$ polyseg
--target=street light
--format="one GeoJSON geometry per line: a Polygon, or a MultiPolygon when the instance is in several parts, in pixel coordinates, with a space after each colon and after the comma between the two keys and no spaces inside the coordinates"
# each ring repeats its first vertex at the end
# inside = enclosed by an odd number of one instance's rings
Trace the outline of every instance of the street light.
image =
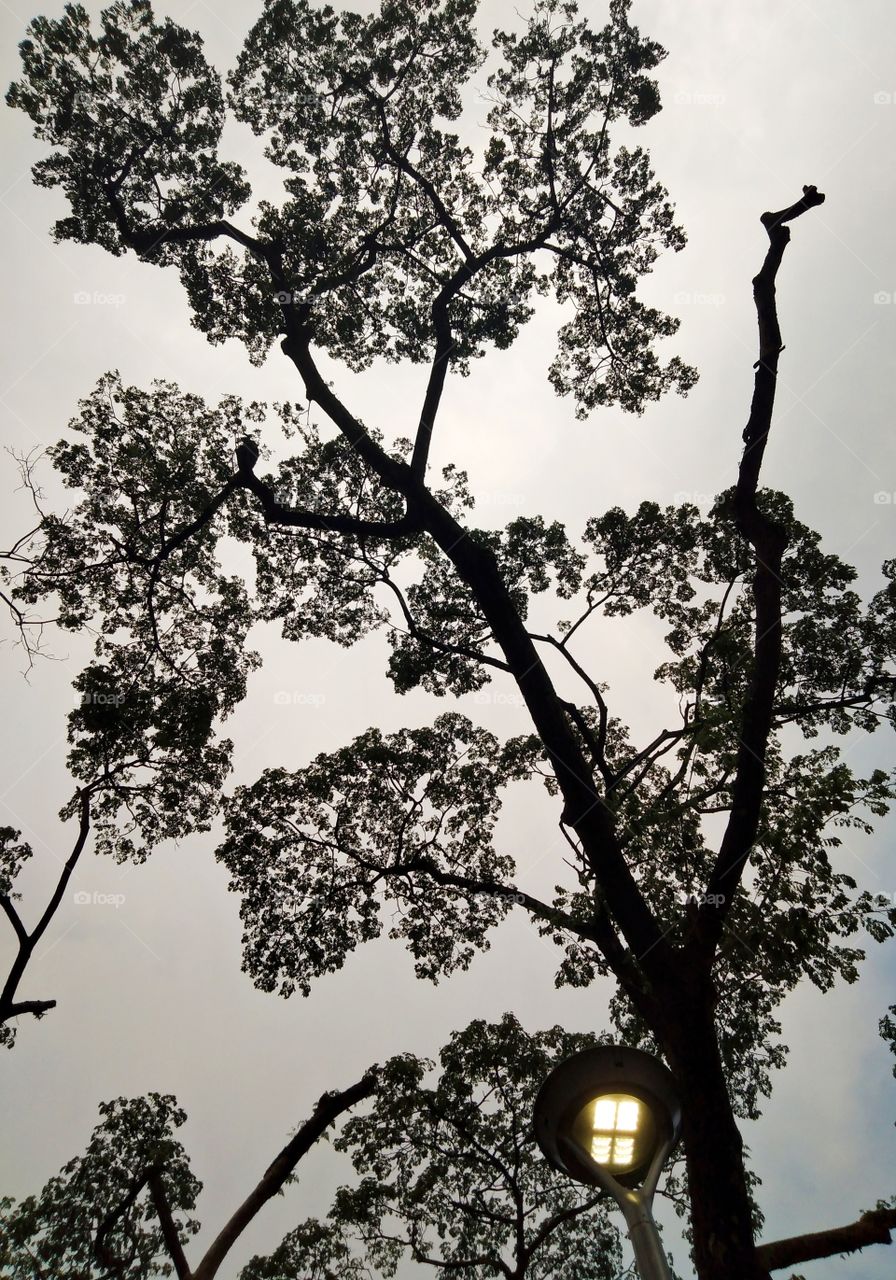
{"type": "Polygon", "coordinates": [[[576,1180],[603,1189],[613,1196],[625,1216],[641,1280],[673,1280],[650,1209],[662,1167],[679,1139],[681,1113],[674,1078],[662,1062],[639,1050],[618,1046],[598,1046],[578,1053],[557,1066],[546,1079],[536,1099],[534,1115],[535,1136],[550,1165],[576,1180]]]}

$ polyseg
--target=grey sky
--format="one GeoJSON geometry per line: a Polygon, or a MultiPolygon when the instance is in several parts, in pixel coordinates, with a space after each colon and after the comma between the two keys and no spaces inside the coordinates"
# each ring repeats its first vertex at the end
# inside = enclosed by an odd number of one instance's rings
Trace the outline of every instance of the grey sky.
{"type": "MultiPolygon", "coordinates": [[[[894,553],[896,459],[893,428],[896,267],[892,244],[896,126],[896,8],[885,0],[756,0],[751,5],[637,0],[633,20],[670,51],[659,75],[665,110],[639,133],[690,237],[686,251],[662,260],[642,296],[682,317],[681,333],[666,346],[699,367],[702,381],[686,400],[670,397],[637,420],[608,409],[580,424],[544,377],[555,343],[550,308],[539,314],[511,351],[489,356],[448,386],[435,445],[434,465],[453,460],[468,469],[483,523],[496,525],[524,512],[565,519],[573,531],[614,503],[707,501],[734,478],[751,388],[756,326],[749,284],[766,248],[759,213],[792,202],[807,182],[826,192],[827,203],[796,223],[777,287],[784,343],[777,411],[763,479],[792,495],[799,519],[822,532],[825,548],[858,565],[864,592],[876,589],[880,561],[894,553]]],[[[60,1005],[39,1024],[22,1022],[15,1050],[0,1057],[2,1132],[0,1195],[33,1192],[87,1141],[100,1100],[152,1090],[174,1092],[190,1117],[184,1140],[206,1189],[199,1207],[207,1241],[324,1088],[349,1085],[372,1062],[404,1049],[431,1053],[469,1019],[514,1010],[530,1030],[560,1022],[572,1030],[603,1029],[608,989],[555,992],[556,952],[521,919],[511,918],[471,969],[436,988],[414,980],[410,957],[396,942],[369,945],[305,1000],[264,996],[241,974],[238,907],[208,836],[158,851],[145,867],[121,868],[86,857],[73,889],[125,897],[119,906],[65,902],[24,984],[26,997],[56,997],[60,1005]]],[[[130,384],[163,377],[212,400],[229,391],[254,399],[303,399],[296,373],[277,351],[256,371],[236,343],[214,349],[192,328],[177,276],[91,248],[51,245],[48,227],[62,212],[61,196],[31,187],[28,168],[41,154],[24,113],[2,111],[6,174],[2,194],[6,330],[0,388],[5,440],[19,450],[51,444],[102,371],[116,366],[130,384]]],[[[893,1077],[876,1022],[893,998],[895,955],[873,946],[859,988],[798,994],[784,1005],[784,1038],[793,1052],[762,1120],[745,1131],[763,1186],[767,1238],[844,1223],[894,1189],[893,1077]]],[[[418,692],[399,700],[384,677],[385,643],[379,636],[346,651],[317,641],[290,647],[269,628],[257,637],[266,661],[227,730],[237,743],[235,781],[248,782],[274,763],[295,767],[375,724],[387,730],[426,723],[447,706],[418,692]]],[[[51,646],[65,661],[39,664],[25,683],[20,652],[3,648],[6,725],[0,822],[22,827],[37,855],[22,882],[26,920],[32,920],[74,836],[54,815],[72,788],[64,767],[64,719],[84,645],[61,636],[51,646]]],[[[610,682],[613,707],[643,740],[673,719],[674,708],[650,680],[660,655],[655,628],[635,619],[592,629],[582,651],[591,670],[610,682]]],[[[324,1148],[302,1163],[300,1184],[264,1211],[231,1258],[227,1280],[252,1253],[271,1249],[297,1219],[323,1209],[346,1169],[324,1148]]],[[[524,889],[554,884],[562,853],[553,807],[539,795],[516,791],[500,820],[505,847],[516,855],[524,889]]],[[[341,394],[367,421],[394,435],[410,433],[426,370],[378,366],[360,377],[331,366],[341,394]]],[[[172,0],[156,9],[201,31],[218,70],[227,70],[261,4],[172,0]]],[[[872,840],[845,833],[841,865],[872,892],[896,893],[891,819],[872,840]]],[[[0,7],[4,85],[17,74],[16,44],[34,13],[58,16],[63,4],[16,0],[0,7]]],[[[467,698],[460,709],[503,736],[527,726],[510,686],[492,684],[490,700],[467,698]]],[[[893,1257],[880,1248],[852,1263],[812,1263],[812,1280],[892,1275],[893,1257]]],[[[847,745],[849,763],[889,765],[893,741],[885,730],[847,745]]],[[[20,493],[4,516],[4,538],[23,532],[30,513],[20,493]]],[[[513,20],[508,0],[486,0],[481,11],[484,28],[513,20]]],[[[244,130],[229,132],[233,158],[252,152],[244,130]]],[[[15,486],[15,468],[4,454],[4,493],[15,486]]],[[[601,21],[606,6],[591,0],[582,11],[601,21]]]]}

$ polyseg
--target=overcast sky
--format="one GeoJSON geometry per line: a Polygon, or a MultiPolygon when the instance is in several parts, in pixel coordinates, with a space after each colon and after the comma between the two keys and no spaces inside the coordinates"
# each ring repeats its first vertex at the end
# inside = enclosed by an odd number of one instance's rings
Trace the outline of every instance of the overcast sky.
{"type": "MultiPolygon", "coordinates": [[[[633,20],[670,53],[658,72],[665,110],[640,134],[690,236],[686,251],[663,259],[641,296],[682,317],[681,333],[667,345],[700,368],[701,381],[686,401],[670,397],[635,420],[609,409],[580,424],[547,383],[553,316],[539,315],[510,352],[493,354],[447,387],[433,461],[455,460],[468,470],[484,524],[498,525],[523,512],[565,519],[574,531],[611,505],[692,500],[703,506],[735,477],[757,345],[750,285],[767,245],[758,214],[791,203],[808,182],[827,193],[827,203],[796,222],[777,286],[784,343],[776,418],[762,479],[792,495],[799,519],[823,532],[824,548],[857,565],[865,593],[877,589],[880,561],[894,554],[896,464],[893,427],[896,273],[893,246],[896,121],[896,8],[887,0],[755,0],[750,5],[638,0],[633,20]]],[[[2,1056],[2,1195],[34,1192],[87,1142],[101,1100],[153,1090],[175,1093],[190,1117],[184,1140],[204,1187],[200,1251],[325,1088],[347,1086],[372,1062],[402,1050],[431,1053],[468,1020],[514,1010],[530,1030],[560,1022],[570,1030],[604,1029],[608,988],[555,992],[556,951],[520,918],[506,923],[471,969],[436,988],[414,980],[411,959],[398,943],[369,944],[306,1000],[262,995],[241,972],[238,904],[213,856],[214,834],[158,851],[146,866],[125,869],[87,856],[20,993],[60,1003],[40,1024],[23,1020],[15,1050],[2,1056]],[[121,905],[75,906],[75,891],[123,896],[121,905]]],[[[3,110],[5,178],[2,200],[6,329],[0,390],[5,440],[19,450],[52,444],[101,373],[116,366],[136,386],[161,376],[212,400],[227,392],[255,399],[303,398],[294,369],[277,351],[255,370],[237,343],[213,349],[191,326],[177,275],[77,245],[52,246],[48,228],[64,210],[59,195],[31,187],[28,168],[41,154],[24,113],[3,110]]],[[[894,1081],[876,1023],[893,998],[895,955],[873,945],[859,988],[800,992],[784,1006],[784,1036],[793,1053],[761,1121],[745,1131],[763,1186],[767,1238],[841,1224],[894,1190],[894,1081]]],[[[257,636],[266,662],[227,729],[236,742],[235,782],[250,782],[268,765],[296,767],[374,724],[386,730],[427,723],[447,706],[419,693],[398,699],[384,675],[386,646],[378,636],[347,651],[316,641],[290,647],[270,628],[257,636]]],[[[25,921],[33,922],[74,836],[55,816],[72,787],[65,769],[65,715],[85,648],[64,636],[53,645],[62,662],[40,664],[24,682],[20,652],[3,647],[6,724],[0,823],[20,826],[37,853],[23,881],[25,921]]],[[[636,619],[592,629],[584,657],[611,687],[614,708],[644,741],[670,720],[650,676],[659,658],[653,629],[636,619]]],[[[344,1167],[325,1148],[300,1166],[301,1183],[260,1215],[221,1275],[229,1280],[252,1253],[270,1250],[297,1219],[325,1209],[344,1167]]],[[[358,378],[332,366],[339,392],[367,421],[394,435],[411,433],[426,370],[377,366],[358,378]]],[[[562,851],[552,806],[516,789],[501,821],[502,846],[516,855],[524,889],[553,884],[562,851]]],[[[261,4],[172,0],[156,9],[203,33],[211,62],[226,72],[261,4]]],[[[896,893],[891,821],[871,840],[847,835],[839,865],[873,893],[896,893]]],[[[492,685],[493,701],[467,699],[461,709],[503,737],[528,727],[510,687],[492,685]]],[[[58,17],[63,4],[0,4],[4,83],[17,75],[16,44],[36,12],[58,17]]],[[[892,1276],[893,1256],[880,1247],[854,1262],[812,1263],[813,1278],[892,1276]]],[[[883,731],[847,742],[847,760],[856,767],[891,764],[892,738],[883,731]]],[[[489,0],[480,10],[484,30],[514,21],[509,0],[489,0]]],[[[4,538],[23,532],[29,513],[20,493],[4,515],[4,538]]],[[[224,156],[252,158],[245,131],[232,128],[224,156]]],[[[16,485],[15,467],[4,454],[4,493],[16,485]]],[[[582,11],[602,23],[606,5],[590,1],[582,11]]]]}

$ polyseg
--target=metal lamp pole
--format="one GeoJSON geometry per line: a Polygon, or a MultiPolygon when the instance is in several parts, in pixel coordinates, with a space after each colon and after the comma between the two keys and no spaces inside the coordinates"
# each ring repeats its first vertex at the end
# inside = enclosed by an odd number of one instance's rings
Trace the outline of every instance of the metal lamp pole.
{"type": "MultiPolygon", "coordinates": [[[[595,1182],[611,1195],[624,1214],[640,1280],[673,1280],[652,1212],[652,1205],[658,1179],[664,1163],[675,1143],[671,1139],[657,1149],[644,1182],[638,1187],[626,1187],[619,1183],[610,1172],[595,1161],[583,1150],[575,1149],[575,1156],[591,1170],[595,1182]]],[[[560,1137],[560,1147],[574,1148],[574,1144],[566,1137],[560,1137]]]]}

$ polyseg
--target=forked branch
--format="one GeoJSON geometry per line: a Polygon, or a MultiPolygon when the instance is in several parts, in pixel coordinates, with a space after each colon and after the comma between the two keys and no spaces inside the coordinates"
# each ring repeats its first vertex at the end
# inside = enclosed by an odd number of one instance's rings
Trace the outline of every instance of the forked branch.
{"type": "Polygon", "coordinates": [[[91,790],[85,787],[80,793],[79,827],[76,841],[68,858],[64,865],[52,895],[37,925],[29,933],[9,895],[0,895],[0,906],[10,922],[18,940],[18,949],[0,994],[0,1025],[22,1014],[30,1014],[38,1018],[56,1005],[55,999],[16,1001],[16,992],[29,962],[61,903],[65,892],[89,836],[91,824],[91,790]]]}

